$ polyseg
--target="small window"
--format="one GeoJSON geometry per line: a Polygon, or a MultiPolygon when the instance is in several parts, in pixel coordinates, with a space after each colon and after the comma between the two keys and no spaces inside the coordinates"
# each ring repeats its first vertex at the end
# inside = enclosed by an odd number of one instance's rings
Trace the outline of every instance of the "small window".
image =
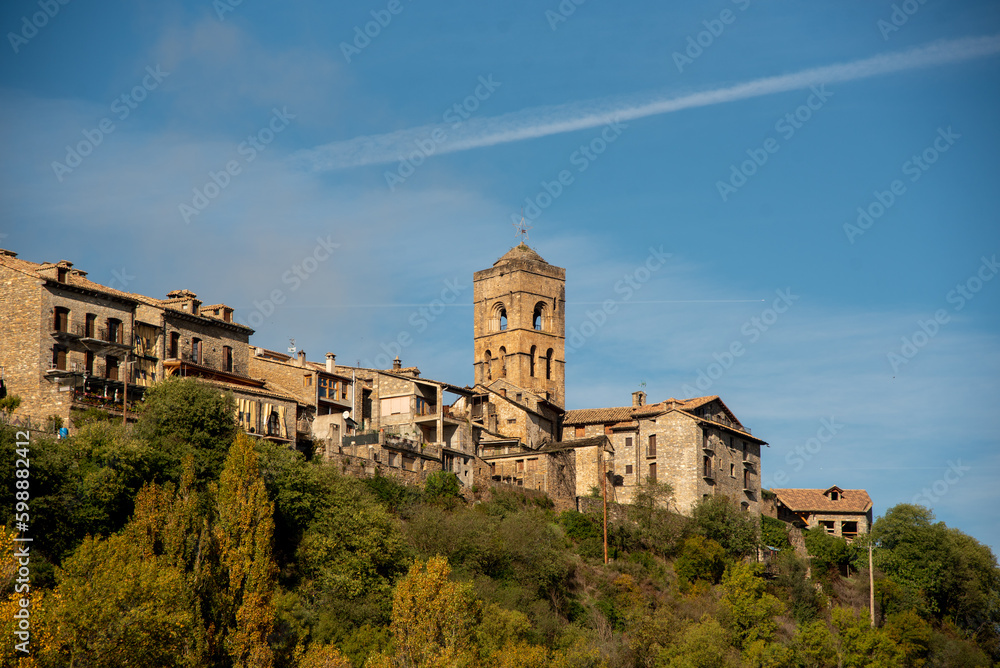
{"type": "Polygon", "coordinates": [[[169,352],[168,356],[173,359],[179,358],[179,348],[180,334],[177,332],[171,332],[170,337],[169,352]]]}
{"type": "Polygon", "coordinates": [[[830,495],[831,501],[835,501],[839,500],[840,496],[838,491],[832,491],[830,495]]]}
{"type": "Polygon", "coordinates": [[[713,474],[712,457],[710,456],[703,456],[703,477],[708,478],[712,478],[713,474]]]}
{"type": "Polygon", "coordinates": [[[626,475],[632,475],[633,473],[633,465],[629,464],[625,466],[625,471],[626,475]]]}
{"type": "Polygon", "coordinates": [[[649,473],[648,478],[649,482],[656,482],[657,478],[657,467],[656,463],[649,463],[649,473]]]}
{"type": "Polygon", "coordinates": [[[508,425],[512,425],[516,424],[516,419],[514,418],[510,418],[512,419],[507,419],[507,423],[508,425]]]}
{"type": "Polygon", "coordinates": [[[55,307],[54,312],[54,318],[53,327],[54,331],[67,332],[69,328],[68,326],[69,320],[69,309],[64,307],[55,307]]]}
{"type": "Polygon", "coordinates": [[[576,426],[575,431],[575,435],[578,439],[579,438],[583,437],[585,432],[585,427],[583,426],[576,426]]]}
{"type": "Polygon", "coordinates": [[[650,434],[648,438],[648,446],[647,457],[657,457],[656,446],[656,434],[650,434]]]}
{"type": "Polygon", "coordinates": [[[552,348],[549,348],[546,353],[545,372],[545,376],[547,380],[551,378],[552,370],[553,354],[554,352],[552,348]]]}
{"type": "Polygon", "coordinates": [[[530,349],[529,360],[529,372],[531,377],[535,377],[535,366],[536,352],[537,348],[533,345],[530,349]]]}
{"type": "Polygon", "coordinates": [[[745,469],[743,473],[743,481],[744,489],[751,489],[752,481],[752,477],[749,469],[745,469]]]}
{"type": "Polygon", "coordinates": [[[348,385],[346,381],[341,384],[341,398],[346,400],[348,392],[347,391],[348,385]]]}
{"type": "Polygon", "coordinates": [[[120,320],[109,318],[107,321],[107,336],[106,340],[109,342],[122,343],[123,337],[123,328],[120,320]]]}
{"type": "Polygon", "coordinates": [[[820,524],[825,530],[828,534],[835,534],[835,521],[820,521],[820,524]]]}
{"type": "Polygon", "coordinates": [[[312,376],[310,375],[305,375],[304,378],[304,386],[307,387],[311,387],[312,385],[312,376]]]}
{"type": "Polygon", "coordinates": [[[85,359],[85,370],[88,375],[93,375],[94,371],[94,366],[95,356],[92,351],[87,351],[85,359]]]}
{"type": "Polygon", "coordinates": [[[631,437],[626,437],[625,440],[625,447],[631,448],[633,445],[633,438],[631,437]]]}
{"type": "Polygon", "coordinates": [[[95,338],[96,326],[96,315],[91,313],[87,313],[85,319],[85,336],[89,338],[95,338]]]}
{"type": "Polygon", "coordinates": [[[192,338],[191,343],[191,360],[199,365],[202,361],[202,340],[198,338],[192,338]]]}
{"type": "Polygon", "coordinates": [[[731,463],[730,468],[730,473],[731,477],[735,478],[735,465],[731,463]]]}
{"type": "MultiPolygon", "coordinates": [[[[233,352],[231,346],[223,346],[223,369],[228,372],[233,372],[233,352]]],[[[311,383],[311,376],[310,381],[311,383]]]]}

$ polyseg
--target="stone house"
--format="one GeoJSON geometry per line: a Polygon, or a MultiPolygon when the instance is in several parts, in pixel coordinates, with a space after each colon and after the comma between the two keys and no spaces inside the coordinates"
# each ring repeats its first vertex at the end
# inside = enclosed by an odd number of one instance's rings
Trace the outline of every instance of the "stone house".
{"type": "Polygon", "coordinates": [[[673,499],[679,512],[687,514],[698,500],[706,496],[725,495],[753,515],[760,513],[760,448],[767,443],[752,435],[717,395],[677,401],[672,398],[656,404],[647,404],[645,392],[635,392],[631,406],[567,411],[563,424],[563,434],[577,438],[607,435],[613,451],[612,467],[616,499],[629,504],[636,489],[650,480],[669,483],[673,489],[673,499]]]}
{"type": "Polygon", "coordinates": [[[470,398],[474,395],[471,389],[421,377],[417,367],[403,367],[398,357],[393,363],[393,368],[384,370],[361,367],[335,366],[336,373],[351,376],[356,384],[352,410],[359,427],[358,433],[342,438],[342,453],[352,456],[373,458],[389,467],[407,470],[447,470],[455,472],[461,482],[472,486],[476,446],[473,439],[470,398]]]}
{"type": "Polygon", "coordinates": [[[852,540],[860,533],[869,533],[873,520],[873,503],[867,491],[862,489],[844,489],[834,486],[827,489],[770,489],[776,496],[775,502],[777,519],[787,522],[802,528],[811,528],[822,527],[830,534],[852,540]]]}
{"type": "Polygon", "coordinates": [[[305,351],[299,351],[293,356],[256,346],[249,346],[249,368],[252,376],[265,380],[268,386],[296,398],[297,412],[295,419],[296,439],[303,444],[311,440],[315,452],[326,459],[339,450],[342,438],[353,434],[356,424],[352,416],[354,396],[354,382],[351,376],[336,372],[335,355],[327,352],[324,365],[307,361],[305,351]]]}
{"type": "Polygon", "coordinates": [[[165,300],[124,292],[88,280],[85,273],[64,260],[57,263],[35,263],[19,259],[13,251],[0,250],[0,359],[4,391],[23,398],[17,414],[39,419],[55,416],[72,429],[74,416],[83,410],[95,408],[120,416],[124,406],[131,412],[147,387],[169,376],[195,377],[235,394],[238,422],[249,432],[280,441],[294,441],[295,398],[266,387],[265,381],[249,377],[246,347],[252,329],[232,321],[233,309],[221,303],[203,307],[195,294],[185,290],[170,292],[165,300]],[[129,404],[122,404],[127,391],[129,404]]]}

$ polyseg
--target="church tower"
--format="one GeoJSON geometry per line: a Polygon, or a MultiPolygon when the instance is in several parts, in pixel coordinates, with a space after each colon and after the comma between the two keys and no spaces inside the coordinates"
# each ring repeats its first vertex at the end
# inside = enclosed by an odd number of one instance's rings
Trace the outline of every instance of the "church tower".
{"type": "Polygon", "coordinates": [[[532,249],[522,242],[499,259],[491,268],[475,272],[473,277],[474,315],[475,381],[487,386],[501,378],[517,386],[546,398],[552,403],[565,407],[565,269],[548,264],[532,249]]]}

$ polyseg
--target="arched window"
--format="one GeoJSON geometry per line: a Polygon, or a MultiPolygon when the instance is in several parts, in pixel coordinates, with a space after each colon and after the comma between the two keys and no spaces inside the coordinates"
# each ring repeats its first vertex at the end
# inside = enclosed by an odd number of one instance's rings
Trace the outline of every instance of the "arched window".
{"type": "Polygon", "coordinates": [[[536,346],[532,345],[530,349],[530,359],[529,366],[530,376],[533,377],[535,376],[535,366],[536,350],[536,346]]]}
{"type": "Polygon", "coordinates": [[[506,350],[504,346],[499,349],[500,373],[500,378],[505,378],[507,369],[506,368],[506,350]]]}
{"type": "Polygon", "coordinates": [[[551,379],[552,367],[553,353],[553,349],[549,348],[546,353],[546,361],[545,365],[546,379],[551,379]]]}
{"type": "Polygon", "coordinates": [[[487,381],[492,380],[491,366],[492,362],[492,356],[490,350],[486,350],[484,356],[484,370],[483,375],[487,381]]]}
{"type": "Polygon", "coordinates": [[[533,329],[540,331],[544,330],[546,305],[542,302],[538,302],[534,307],[533,316],[533,329]]]}
{"type": "Polygon", "coordinates": [[[503,331],[507,329],[507,314],[505,306],[502,302],[498,302],[493,305],[491,312],[490,327],[491,331],[503,331]]]}

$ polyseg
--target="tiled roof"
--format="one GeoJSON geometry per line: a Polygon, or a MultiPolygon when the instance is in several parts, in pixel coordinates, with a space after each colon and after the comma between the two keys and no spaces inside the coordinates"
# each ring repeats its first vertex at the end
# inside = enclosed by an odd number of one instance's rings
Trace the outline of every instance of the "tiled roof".
{"type": "Polygon", "coordinates": [[[818,489],[777,489],[771,488],[772,492],[777,495],[779,501],[793,512],[853,512],[860,513],[867,512],[872,506],[872,501],[866,490],[860,489],[848,489],[840,490],[841,496],[839,500],[833,501],[824,493],[830,490],[818,489]]]}
{"type": "Polygon", "coordinates": [[[566,411],[564,425],[580,425],[600,423],[616,423],[630,420],[633,415],[633,407],[612,407],[610,408],[582,409],[570,410],[566,411]]]}
{"type": "MultiPolygon", "coordinates": [[[[136,300],[135,295],[93,282],[85,277],[85,272],[72,269],[71,263],[66,263],[67,272],[65,285],[110,295],[121,299],[136,300]]],[[[44,278],[39,274],[39,269],[45,266],[53,266],[53,263],[36,263],[17,258],[13,251],[2,251],[0,255],[0,263],[10,268],[40,279],[44,278]]]]}

